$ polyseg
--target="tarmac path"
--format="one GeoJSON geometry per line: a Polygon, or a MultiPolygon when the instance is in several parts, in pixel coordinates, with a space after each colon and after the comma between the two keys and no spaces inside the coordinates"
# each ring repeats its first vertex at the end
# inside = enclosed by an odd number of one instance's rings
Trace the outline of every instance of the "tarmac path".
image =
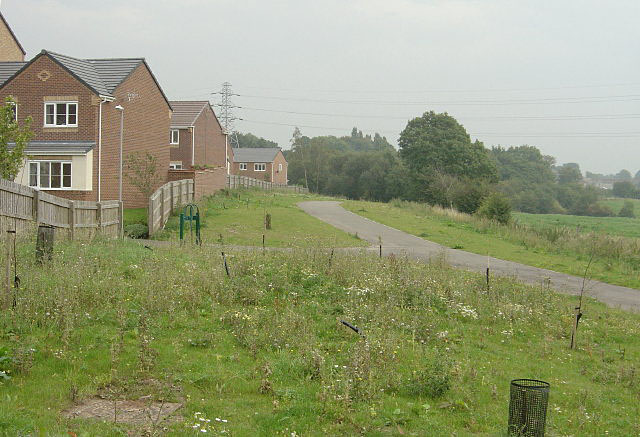
{"type": "MultiPolygon", "coordinates": [[[[404,254],[419,260],[428,261],[435,256],[445,256],[447,263],[456,268],[485,273],[487,266],[487,256],[449,248],[379,223],[345,210],[338,201],[308,201],[300,203],[299,207],[309,214],[344,231],[356,235],[376,246],[371,249],[379,250],[379,242],[381,237],[383,255],[404,254]]],[[[491,257],[489,262],[491,275],[512,276],[525,283],[541,285],[548,281],[553,289],[566,294],[579,295],[583,284],[583,278],[566,274],[491,257]]],[[[640,290],[600,282],[588,279],[585,286],[585,295],[596,299],[613,307],[618,307],[636,312],[640,310],[640,290]]]]}

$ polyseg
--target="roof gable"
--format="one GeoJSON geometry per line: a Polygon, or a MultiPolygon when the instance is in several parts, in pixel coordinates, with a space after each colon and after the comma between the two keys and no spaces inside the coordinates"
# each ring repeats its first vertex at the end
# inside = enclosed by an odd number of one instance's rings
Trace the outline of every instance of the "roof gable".
{"type": "Polygon", "coordinates": [[[273,162],[278,154],[282,150],[279,148],[233,148],[233,158],[234,162],[273,162]]]}
{"type": "Polygon", "coordinates": [[[116,87],[122,83],[140,64],[144,62],[144,58],[121,58],[119,59],[91,59],[87,60],[95,69],[101,78],[102,82],[109,93],[113,93],[116,87]]]}
{"type": "Polygon", "coordinates": [[[171,101],[170,104],[173,110],[171,122],[171,128],[181,128],[192,127],[195,125],[196,121],[199,116],[209,103],[208,101],[171,101]]]}
{"type": "Polygon", "coordinates": [[[23,55],[26,55],[26,52],[17,38],[15,34],[6,20],[1,12],[0,13],[0,17],[13,39],[21,51],[23,55]]]}

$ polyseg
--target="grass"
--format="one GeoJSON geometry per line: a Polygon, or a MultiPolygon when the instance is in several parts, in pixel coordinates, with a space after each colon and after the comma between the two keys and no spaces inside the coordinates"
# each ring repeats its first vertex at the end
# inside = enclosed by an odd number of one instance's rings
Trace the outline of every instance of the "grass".
{"type": "Polygon", "coordinates": [[[147,225],[148,219],[147,212],[147,208],[129,208],[123,210],[124,218],[124,226],[135,224],[142,224],[147,225]]]}
{"type": "MultiPolygon", "coordinates": [[[[595,217],[552,214],[538,214],[514,213],[514,217],[519,223],[540,228],[541,227],[564,227],[576,229],[583,233],[593,232],[632,238],[640,238],[640,219],[619,217],[595,217]]],[[[640,208],[638,212],[640,216],[640,208]]]]}
{"type": "Polygon", "coordinates": [[[624,205],[625,201],[631,201],[634,206],[634,212],[636,216],[640,218],[640,199],[635,199],[613,198],[608,198],[600,201],[600,203],[609,207],[610,207],[615,214],[618,214],[624,205]]]}
{"type": "Polygon", "coordinates": [[[18,244],[19,271],[22,281],[16,307],[0,312],[0,348],[9,359],[0,362],[12,379],[0,380],[0,433],[7,435],[202,435],[192,426],[205,423],[209,433],[240,436],[345,435],[505,435],[510,380],[527,376],[551,382],[546,435],[637,435],[640,431],[640,392],[640,315],[622,312],[587,299],[576,350],[568,350],[572,310],[576,300],[539,287],[524,286],[509,279],[496,279],[487,294],[481,275],[450,269],[442,259],[427,266],[401,258],[379,259],[372,255],[311,249],[271,252],[230,251],[231,278],[226,277],[218,251],[193,246],[147,249],[133,241],[96,241],[91,244],[57,242],[52,265],[39,266],[33,260],[33,240],[18,244]],[[156,427],[64,418],[60,413],[78,401],[98,394],[110,399],[146,399],[184,402],[179,420],[156,427]],[[365,339],[339,323],[343,319],[362,329],[365,339]]]}
{"type": "Polygon", "coordinates": [[[453,211],[416,203],[396,201],[387,204],[356,201],[343,202],[345,208],[360,215],[443,245],[472,252],[575,275],[582,276],[593,251],[595,257],[590,269],[590,276],[594,279],[618,285],[640,288],[640,240],[578,230],[574,227],[550,226],[530,226],[515,224],[505,226],[453,211]]]}
{"type": "MultiPolygon", "coordinates": [[[[314,195],[283,192],[269,192],[258,190],[230,190],[202,199],[199,203],[202,224],[201,233],[204,243],[222,243],[232,245],[262,246],[262,236],[265,235],[265,246],[270,247],[349,247],[366,246],[365,242],[315,218],[308,215],[296,205],[304,200],[321,200],[326,198],[314,195]],[[265,213],[271,214],[271,229],[265,229],[264,223],[265,213]]],[[[159,238],[177,239],[179,235],[179,210],[168,222],[159,238]]],[[[191,238],[190,232],[186,237],[191,238]]]]}

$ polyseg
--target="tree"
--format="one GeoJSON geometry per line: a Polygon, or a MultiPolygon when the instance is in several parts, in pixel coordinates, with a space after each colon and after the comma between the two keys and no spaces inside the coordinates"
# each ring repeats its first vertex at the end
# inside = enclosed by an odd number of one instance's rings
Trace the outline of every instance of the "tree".
{"type": "Polygon", "coordinates": [[[251,133],[244,134],[239,132],[235,132],[236,137],[237,135],[238,143],[240,148],[275,148],[279,147],[278,143],[257,136],[251,133]]]}
{"type": "Polygon", "coordinates": [[[498,146],[491,149],[491,155],[496,161],[500,180],[504,181],[518,179],[530,184],[540,184],[553,183],[555,179],[551,163],[554,158],[544,156],[537,147],[526,145],[504,148],[498,146]]]}
{"type": "Polygon", "coordinates": [[[619,212],[617,216],[622,217],[635,218],[634,205],[633,201],[627,200],[626,199],[623,206],[619,212]]]}
{"type": "Polygon", "coordinates": [[[1,178],[13,181],[17,175],[25,160],[24,150],[33,136],[30,126],[32,121],[30,117],[25,120],[22,126],[16,121],[15,112],[15,107],[16,103],[10,98],[6,98],[4,105],[0,106],[0,176],[1,178]]]}
{"type": "Polygon", "coordinates": [[[635,186],[631,181],[625,180],[626,181],[621,181],[613,183],[613,188],[612,193],[613,191],[614,196],[625,198],[634,198],[638,196],[638,190],[635,186]]]}
{"type": "Polygon", "coordinates": [[[511,220],[511,205],[508,199],[499,193],[491,193],[483,202],[477,212],[479,216],[492,220],[494,220],[502,224],[508,224],[511,220]]]}
{"type": "Polygon", "coordinates": [[[475,179],[484,179],[491,182],[497,181],[497,170],[494,161],[490,159],[487,149],[478,141],[472,142],[466,130],[452,117],[446,113],[438,114],[431,111],[410,121],[400,135],[399,144],[401,157],[409,168],[418,173],[432,172],[436,171],[454,176],[475,179]]]}
{"type": "Polygon", "coordinates": [[[133,186],[136,187],[145,198],[149,198],[155,190],[156,186],[160,181],[160,176],[157,171],[157,158],[149,153],[142,154],[136,152],[129,155],[124,164],[126,177],[133,186]]]}
{"type": "Polygon", "coordinates": [[[630,172],[628,170],[624,169],[618,173],[616,174],[616,178],[623,181],[630,181],[632,180],[632,176],[630,172]]]}
{"type": "Polygon", "coordinates": [[[558,182],[561,184],[566,184],[580,182],[583,178],[579,168],[578,164],[574,163],[567,163],[557,168],[558,176],[558,182]]]}

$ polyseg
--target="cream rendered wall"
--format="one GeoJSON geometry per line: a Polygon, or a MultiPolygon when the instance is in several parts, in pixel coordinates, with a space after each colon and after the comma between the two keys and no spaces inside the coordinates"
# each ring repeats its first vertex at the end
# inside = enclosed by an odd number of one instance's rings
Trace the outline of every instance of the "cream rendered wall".
{"type": "MultiPolygon", "coordinates": [[[[33,161],[44,160],[54,160],[71,161],[72,167],[72,186],[70,190],[77,191],[92,191],[93,169],[93,151],[89,151],[86,156],[81,155],[73,156],[48,156],[44,157],[33,156],[33,161]]],[[[29,180],[28,174],[29,160],[27,159],[14,180],[17,183],[28,186],[29,180]]],[[[52,191],[63,191],[61,190],[49,190],[52,191]]]]}

